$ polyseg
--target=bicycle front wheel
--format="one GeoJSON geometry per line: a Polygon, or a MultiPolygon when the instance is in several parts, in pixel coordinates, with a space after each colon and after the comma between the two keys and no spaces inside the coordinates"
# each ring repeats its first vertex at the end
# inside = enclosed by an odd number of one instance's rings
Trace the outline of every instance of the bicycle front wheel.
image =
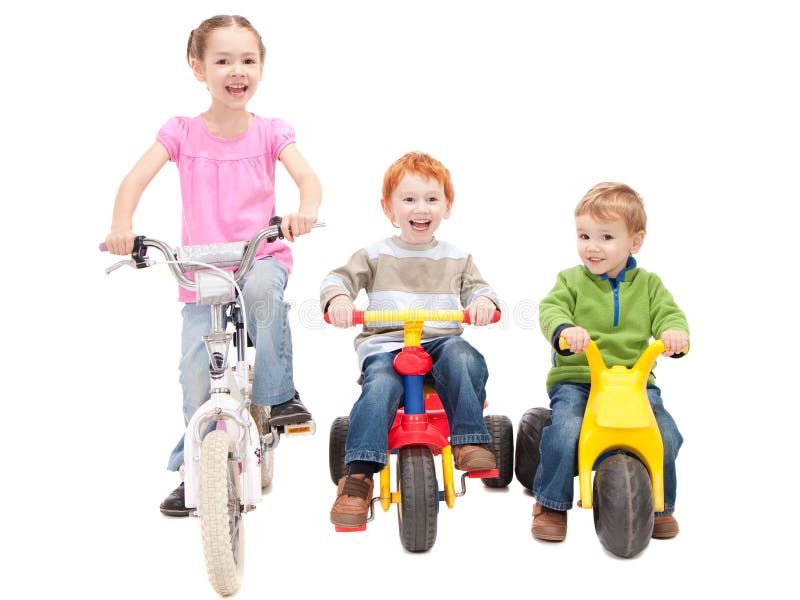
{"type": "Polygon", "coordinates": [[[225,430],[210,431],[202,443],[201,450],[198,497],[198,515],[200,520],[203,548],[209,581],[216,592],[223,596],[234,594],[240,588],[243,572],[244,550],[239,464],[236,459],[232,440],[225,430]]]}

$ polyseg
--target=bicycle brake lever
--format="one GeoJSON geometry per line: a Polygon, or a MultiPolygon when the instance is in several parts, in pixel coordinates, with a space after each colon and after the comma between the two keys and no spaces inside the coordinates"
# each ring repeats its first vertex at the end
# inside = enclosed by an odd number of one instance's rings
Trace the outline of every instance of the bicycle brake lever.
{"type": "Polygon", "coordinates": [[[105,269],[105,272],[107,275],[120,268],[124,266],[128,266],[135,267],[136,265],[135,261],[131,259],[127,259],[118,262],[105,269]]]}

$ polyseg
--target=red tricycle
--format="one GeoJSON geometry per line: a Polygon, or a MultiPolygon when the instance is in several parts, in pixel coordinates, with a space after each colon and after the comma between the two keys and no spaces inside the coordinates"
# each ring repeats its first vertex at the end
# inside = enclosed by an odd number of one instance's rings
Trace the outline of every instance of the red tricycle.
{"type": "MultiPolygon", "coordinates": [[[[377,500],[387,512],[393,503],[398,505],[398,523],[402,546],[408,551],[421,552],[429,550],[435,542],[437,530],[438,503],[443,500],[452,509],[456,497],[466,494],[466,478],[480,478],[487,487],[498,488],[507,487],[513,476],[513,427],[507,416],[485,415],[484,421],[492,440],[489,446],[496,458],[497,469],[463,472],[461,479],[461,491],[455,491],[452,452],[449,440],[449,424],[440,400],[435,391],[423,385],[424,375],[431,369],[431,358],[420,345],[424,321],[452,321],[469,323],[469,312],[462,310],[421,310],[411,309],[398,311],[353,311],[353,323],[366,325],[370,323],[403,322],[404,328],[404,346],[395,359],[394,367],[404,380],[404,400],[389,431],[388,451],[397,457],[397,490],[391,491],[390,460],[380,473],[379,495],[371,500],[367,521],[373,520],[373,505],[377,500]],[[440,454],[443,489],[439,490],[434,458],[440,454]]],[[[345,444],[349,427],[349,417],[343,416],[335,419],[331,426],[329,442],[329,462],[331,478],[335,485],[348,472],[345,460],[345,444]]],[[[336,527],[337,531],[363,531],[365,526],[355,528],[336,527]]],[[[493,322],[499,321],[500,313],[495,312],[493,322]]]]}

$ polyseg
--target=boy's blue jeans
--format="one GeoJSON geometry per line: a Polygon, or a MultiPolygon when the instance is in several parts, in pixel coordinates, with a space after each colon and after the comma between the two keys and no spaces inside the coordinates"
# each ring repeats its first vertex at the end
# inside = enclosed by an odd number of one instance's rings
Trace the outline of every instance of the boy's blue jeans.
{"type": "MultiPolygon", "coordinates": [[[[463,338],[456,336],[444,336],[422,344],[433,360],[433,367],[425,377],[425,383],[432,386],[439,395],[449,422],[451,445],[470,444],[486,444],[492,441],[483,421],[483,407],[486,395],[485,388],[488,372],[484,357],[463,338]]],[[[364,461],[388,464],[388,431],[403,400],[403,379],[393,368],[393,361],[398,351],[370,355],[364,360],[362,375],[362,392],[351,411],[345,450],[345,462],[364,461]]]]}
{"type": "MultiPolygon", "coordinates": [[[[247,319],[248,333],[256,348],[254,362],[253,403],[259,405],[273,405],[282,403],[294,397],[292,342],[288,318],[289,305],[284,302],[284,292],[288,279],[286,269],[275,259],[267,257],[257,261],[241,283],[247,319]]],[[[183,412],[186,424],[195,412],[209,398],[209,358],[201,337],[209,333],[211,326],[211,312],[209,306],[187,303],[182,310],[183,324],[181,341],[180,380],[183,392],[183,412]]],[[[184,441],[182,436],[171,454],[168,463],[168,470],[177,471],[183,461],[184,441]]]]}
{"type": "MultiPolygon", "coordinates": [[[[561,383],[553,386],[548,392],[552,414],[552,424],[544,428],[540,444],[541,460],[534,477],[533,492],[537,502],[550,509],[561,511],[570,510],[573,501],[574,479],[577,472],[577,447],[590,386],[586,384],[561,383]]],[[[674,420],[664,408],[659,387],[648,385],[647,392],[662,438],[664,450],[664,492],[665,510],[655,515],[668,515],[674,512],[677,487],[675,461],[683,439],[674,420]]]]}

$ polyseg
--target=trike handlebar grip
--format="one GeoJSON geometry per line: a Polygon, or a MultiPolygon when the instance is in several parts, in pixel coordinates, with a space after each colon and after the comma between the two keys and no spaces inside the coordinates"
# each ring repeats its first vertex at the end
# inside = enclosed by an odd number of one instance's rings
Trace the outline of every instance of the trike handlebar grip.
{"type": "MultiPolygon", "coordinates": [[[[653,341],[650,345],[653,349],[656,354],[660,354],[665,351],[665,347],[664,342],[660,339],[658,339],[653,341]]],[[[559,338],[559,349],[564,350],[569,350],[569,345],[563,336],[559,338]]],[[[687,354],[683,352],[681,353],[672,354],[670,358],[679,358],[687,354]]]]}
{"type": "MultiPolygon", "coordinates": [[[[471,324],[470,314],[468,310],[463,310],[463,324],[471,324]]],[[[501,313],[499,310],[495,310],[492,317],[491,323],[498,323],[501,317],[501,313]]]]}
{"type": "MultiPolygon", "coordinates": [[[[364,324],[364,311],[357,311],[353,310],[353,325],[364,324]]],[[[323,316],[325,322],[329,324],[331,323],[329,313],[326,311],[323,316]]]]}

